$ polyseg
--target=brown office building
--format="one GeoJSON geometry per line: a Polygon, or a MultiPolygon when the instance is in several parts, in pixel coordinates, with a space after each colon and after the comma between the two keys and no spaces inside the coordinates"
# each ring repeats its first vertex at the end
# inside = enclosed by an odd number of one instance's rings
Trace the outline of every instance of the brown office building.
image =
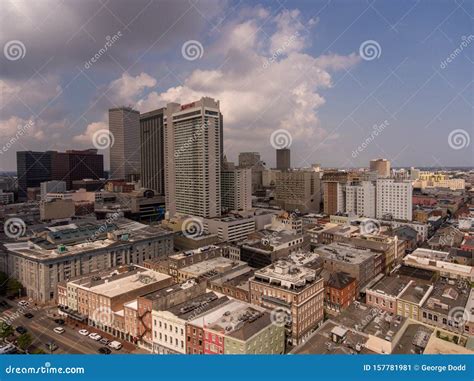
{"type": "Polygon", "coordinates": [[[283,148],[281,149],[277,149],[276,152],[276,169],[283,171],[289,170],[291,167],[291,152],[289,148],[283,148]]]}
{"type": "Polygon", "coordinates": [[[98,154],[98,149],[88,149],[86,150],[69,150],[65,152],[52,152],[52,165],[51,169],[52,173],[52,180],[60,180],[66,182],[66,188],[69,190],[73,189],[73,181],[87,179],[100,179],[104,177],[103,165],[103,156],[98,154]]]}
{"type": "Polygon", "coordinates": [[[140,115],[140,134],[141,156],[141,172],[140,177],[143,187],[154,190],[158,195],[164,195],[164,118],[164,107],[150,112],[145,113],[140,115]]]}

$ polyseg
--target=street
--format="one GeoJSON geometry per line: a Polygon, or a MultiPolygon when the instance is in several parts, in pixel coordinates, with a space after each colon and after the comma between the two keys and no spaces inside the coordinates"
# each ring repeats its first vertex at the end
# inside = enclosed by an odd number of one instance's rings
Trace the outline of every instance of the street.
{"type": "MultiPolygon", "coordinates": [[[[25,327],[33,339],[32,346],[39,348],[49,354],[49,350],[46,344],[53,341],[59,348],[53,354],[98,354],[97,350],[104,345],[97,341],[90,339],[89,337],[80,335],[78,331],[81,327],[76,327],[69,324],[62,325],[66,332],[60,334],[56,333],[52,330],[59,325],[54,322],[54,318],[50,315],[48,317],[48,311],[51,311],[51,307],[44,307],[34,306],[22,307],[18,306],[17,301],[8,301],[10,308],[0,310],[0,316],[8,320],[14,328],[21,326],[25,327]],[[34,315],[30,320],[22,315],[28,312],[34,315]]],[[[120,351],[112,350],[111,354],[122,353],[131,353],[123,347],[120,351]]],[[[85,328],[90,332],[102,333],[90,327],[85,328]]]]}

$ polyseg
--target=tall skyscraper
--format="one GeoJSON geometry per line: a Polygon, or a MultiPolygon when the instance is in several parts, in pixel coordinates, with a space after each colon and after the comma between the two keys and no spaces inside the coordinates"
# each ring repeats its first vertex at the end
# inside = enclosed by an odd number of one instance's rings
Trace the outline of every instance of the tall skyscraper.
{"type": "Polygon", "coordinates": [[[256,152],[241,152],[238,157],[239,163],[238,161],[238,166],[242,168],[250,168],[256,165],[261,162],[260,153],[256,152]]]}
{"type": "Polygon", "coordinates": [[[261,160],[260,153],[256,152],[243,152],[239,154],[239,168],[250,168],[252,173],[252,193],[254,193],[258,190],[263,188],[263,172],[265,169],[265,163],[261,160]]]}
{"type": "Polygon", "coordinates": [[[290,211],[297,209],[302,213],[313,212],[317,213],[320,211],[321,193],[321,180],[319,172],[308,170],[294,170],[290,171],[277,172],[276,176],[275,197],[276,203],[283,209],[290,211]]]}
{"type": "Polygon", "coordinates": [[[351,184],[346,186],[346,213],[352,214],[369,218],[375,218],[376,214],[376,188],[373,182],[367,181],[363,181],[359,183],[351,184]]]}
{"type": "Polygon", "coordinates": [[[204,97],[199,100],[185,105],[171,103],[167,105],[165,113],[164,149],[165,155],[165,189],[166,209],[172,217],[176,212],[210,218],[221,215],[221,173],[222,147],[222,116],[220,109],[219,102],[209,97],[204,97]]]}
{"type": "Polygon", "coordinates": [[[25,201],[27,198],[27,188],[32,187],[40,187],[41,182],[52,180],[52,174],[51,170],[52,160],[52,151],[43,152],[23,151],[19,151],[17,154],[17,165],[18,187],[18,196],[20,201],[25,201]]]}
{"type": "Polygon", "coordinates": [[[390,217],[394,219],[412,221],[412,197],[413,189],[411,181],[397,181],[393,179],[378,179],[376,184],[376,217],[379,219],[390,217]]]}
{"type": "Polygon", "coordinates": [[[370,171],[372,171],[377,172],[378,176],[384,178],[390,177],[391,171],[391,166],[390,162],[386,159],[375,159],[370,161],[370,171]]]}
{"type": "Polygon", "coordinates": [[[68,150],[65,152],[52,152],[52,165],[51,169],[52,173],[52,180],[57,180],[64,181],[68,190],[72,189],[73,180],[96,179],[104,178],[104,170],[103,155],[99,155],[97,149],[88,149],[86,150],[68,150]]]}
{"type": "Polygon", "coordinates": [[[249,168],[236,169],[232,167],[227,169],[223,169],[221,173],[221,198],[222,208],[227,211],[234,210],[248,210],[252,208],[252,170],[249,168]]]}
{"type": "Polygon", "coordinates": [[[345,206],[345,191],[346,183],[348,182],[349,176],[347,172],[340,171],[334,170],[330,170],[324,172],[322,179],[323,184],[324,204],[324,213],[328,215],[333,215],[337,213],[344,212],[346,207],[345,206]]]}
{"type": "Polygon", "coordinates": [[[27,151],[17,152],[17,169],[19,189],[19,199],[24,201],[27,197],[27,188],[32,187],[39,187],[42,182],[53,180],[65,181],[67,190],[72,189],[72,184],[74,180],[91,179],[99,179],[104,177],[103,168],[103,155],[98,155],[96,149],[82,150],[84,151],[69,150],[65,152],[50,151],[44,152],[37,152],[27,151]]]}
{"type": "Polygon", "coordinates": [[[128,107],[120,107],[118,108],[109,109],[109,130],[113,136],[114,143],[110,148],[110,173],[109,177],[112,179],[124,179],[128,181],[138,180],[141,171],[140,158],[140,113],[128,107]]]}
{"type": "Polygon", "coordinates": [[[276,169],[281,170],[283,171],[288,170],[291,168],[291,157],[290,152],[291,152],[289,148],[284,148],[280,149],[276,149],[276,169]]]}
{"type": "Polygon", "coordinates": [[[164,115],[165,109],[163,108],[146,113],[140,115],[140,134],[141,156],[141,172],[140,177],[143,188],[149,188],[163,196],[165,192],[164,179],[165,175],[164,152],[164,115]]]}

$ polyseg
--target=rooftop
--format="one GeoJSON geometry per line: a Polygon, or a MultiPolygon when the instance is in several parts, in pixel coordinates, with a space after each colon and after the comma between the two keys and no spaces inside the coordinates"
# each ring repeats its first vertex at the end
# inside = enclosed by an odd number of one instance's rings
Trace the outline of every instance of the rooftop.
{"type": "Polygon", "coordinates": [[[217,257],[212,259],[206,260],[180,269],[180,271],[189,275],[193,277],[208,276],[216,275],[230,270],[239,266],[246,266],[246,262],[238,261],[222,257],[217,257]]]}
{"type": "Polygon", "coordinates": [[[7,250],[30,258],[44,260],[76,255],[78,254],[125,245],[147,239],[168,236],[172,233],[159,227],[146,225],[130,220],[123,218],[114,219],[113,222],[106,220],[102,221],[91,218],[84,218],[65,225],[59,226],[42,225],[28,240],[19,242],[5,243],[7,250]]]}
{"type": "Polygon", "coordinates": [[[296,265],[290,260],[284,259],[286,260],[280,260],[266,267],[256,271],[253,280],[257,282],[266,283],[272,286],[294,291],[299,291],[319,278],[317,275],[315,270],[296,265]]]}
{"type": "Polygon", "coordinates": [[[131,271],[123,273],[113,273],[108,277],[101,278],[99,279],[93,276],[79,281],[74,281],[72,282],[82,288],[87,288],[93,293],[111,298],[129,292],[142,288],[149,284],[159,282],[171,278],[169,275],[158,273],[152,270],[140,269],[136,269],[131,271]]]}
{"type": "Polygon", "coordinates": [[[190,321],[190,324],[206,328],[237,339],[245,341],[267,326],[271,324],[270,315],[262,308],[240,301],[232,300],[220,307],[209,312],[196,319],[190,321]]]}
{"type": "Polygon", "coordinates": [[[371,287],[371,291],[390,296],[397,297],[400,293],[408,284],[409,280],[400,277],[394,276],[386,276],[380,280],[377,284],[371,287]]]}
{"type": "Polygon", "coordinates": [[[331,243],[331,244],[318,247],[314,249],[316,253],[320,254],[322,256],[326,259],[330,259],[336,261],[346,262],[356,264],[360,264],[377,254],[367,249],[359,249],[349,244],[337,243],[331,243]]]}
{"type": "Polygon", "coordinates": [[[207,312],[228,302],[230,298],[224,297],[219,297],[215,292],[209,292],[204,294],[186,301],[171,308],[168,311],[179,318],[187,321],[192,320],[207,312]]]}
{"type": "Polygon", "coordinates": [[[422,307],[442,314],[448,315],[449,311],[455,308],[460,308],[464,309],[469,300],[469,297],[471,289],[464,281],[451,281],[447,282],[442,279],[435,283],[432,292],[422,307]]]}
{"type": "Polygon", "coordinates": [[[432,287],[426,284],[421,284],[414,281],[410,281],[409,285],[405,289],[400,295],[399,299],[413,303],[417,304],[421,304],[425,301],[429,294],[432,287]]]}

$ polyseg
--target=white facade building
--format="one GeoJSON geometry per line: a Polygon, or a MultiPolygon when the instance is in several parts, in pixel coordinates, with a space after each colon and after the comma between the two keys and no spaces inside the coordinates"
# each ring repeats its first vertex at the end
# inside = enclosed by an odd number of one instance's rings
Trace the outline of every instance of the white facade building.
{"type": "Polygon", "coordinates": [[[252,209],[252,171],[249,167],[248,169],[231,169],[222,171],[221,178],[221,192],[222,208],[228,211],[234,210],[243,211],[252,209]]]}
{"type": "Polygon", "coordinates": [[[368,181],[364,181],[359,184],[355,185],[346,185],[346,213],[353,214],[370,218],[375,218],[376,214],[376,187],[372,182],[368,181]]]}
{"type": "Polygon", "coordinates": [[[413,189],[411,181],[397,181],[393,179],[377,179],[376,198],[376,217],[383,220],[385,217],[390,216],[394,219],[412,221],[412,193],[413,189]]]}
{"type": "Polygon", "coordinates": [[[165,164],[165,198],[167,210],[171,218],[178,212],[207,218],[221,216],[221,172],[222,142],[222,114],[220,113],[219,102],[207,97],[203,97],[198,101],[183,105],[175,103],[169,103],[166,108],[165,113],[164,146],[165,164]]]}

